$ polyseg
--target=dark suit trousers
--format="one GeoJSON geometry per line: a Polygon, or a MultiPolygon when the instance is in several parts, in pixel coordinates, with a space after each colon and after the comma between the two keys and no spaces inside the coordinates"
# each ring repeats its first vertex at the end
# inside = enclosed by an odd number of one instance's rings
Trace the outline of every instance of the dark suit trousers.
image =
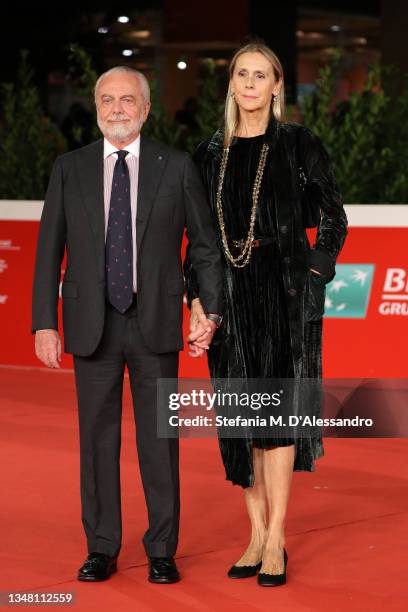
{"type": "Polygon", "coordinates": [[[157,378],[178,378],[178,353],[155,354],[150,351],[142,337],[137,316],[136,300],[129,309],[125,314],[121,314],[107,303],[103,336],[97,350],[89,357],[74,356],[74,363],[79,413],[82,519],[87,539],[89,552],[102,552],[114,557],[120,550],[122,533],[121,514],[120,463],[122,396],[125,365],[128,365],[136,425],[136,439],[139,463],[148,512],[149,526],[143,540],[147,556],[172,556],[177,548],[180,509],[179,496],[178,439],[159,439],[157,435],[156,390],[157,378]]]}

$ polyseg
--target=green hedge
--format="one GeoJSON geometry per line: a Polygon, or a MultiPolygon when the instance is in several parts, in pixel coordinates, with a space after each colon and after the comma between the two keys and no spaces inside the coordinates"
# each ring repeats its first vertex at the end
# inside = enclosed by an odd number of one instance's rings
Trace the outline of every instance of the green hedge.
{"type": "MultiPolygon", "coordinates": [[[[371,203],[408,203],[408,177],[406,157],[408,152],[408,75],[401,76],[395,69],[377,64],[370,67],[363,91],[350,94],[349,100],[334,104],[335,92],[342,66],[342,56],[338,51],[321,71],[314,94],[305,98],[301,108],[303,120],[324,142],[332,158],[335,173],[346,202],[371,203]]],[[[58,127],[52,123],[43,110],[37,89],[33,84],[27,53],[23,51],[15,83],[1,84],[0,123],[0,199],[42,199],[52,164],[57,154],[66,150],[67,144],[58,127]]],[[[199,142],[209,137],[222,121],[224,86],[213,64],[208,63],[202,76],[197,104],[196,127],[192,133],[181,129],[167,113],[160,96],[160,78],[151,81],[152,109],[143,132],[169,144],[192,152],[199,142]]],[[[71,45],[70,62],[79,76],[79,91],[88,105],[93,108],[93,87],[97,75],[88,54],[77,45],[71,45]]],[[[83,142],[80,128],[73,127],[79,142],[83,142]]],[[[96,123],[91,138],[100,137],[96,123]]]]}

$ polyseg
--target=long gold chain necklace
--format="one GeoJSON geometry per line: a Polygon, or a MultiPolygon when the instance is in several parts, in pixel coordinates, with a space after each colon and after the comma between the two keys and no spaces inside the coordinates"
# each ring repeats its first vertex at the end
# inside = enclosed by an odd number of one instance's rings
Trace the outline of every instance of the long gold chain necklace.
{"type": "Polygon", "coordinates": [[[237,268],[243,268],[249,263],[251,255],[254,236],[254,230],[259,193],[265,167],[269,147],[267,144],[263,144],[261,151],[255,180],[252,193],[252,206],[248,234],[241,251],[235,258],[232,254],[229,247],[225,229],[225,224],[222,206],[222,191],[229,153],[230,146],[223,149],[223,154],[220,169],[219,180],[216,199],[216,204],[218,217],[221,233],[222,242],[225,254],[228,260],[237,268]]]}

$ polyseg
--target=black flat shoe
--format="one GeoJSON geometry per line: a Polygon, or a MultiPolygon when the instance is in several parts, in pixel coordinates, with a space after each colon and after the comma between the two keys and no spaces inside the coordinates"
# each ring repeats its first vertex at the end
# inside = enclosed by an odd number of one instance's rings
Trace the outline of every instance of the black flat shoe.
{"type": "Polygon", "coordinates": [[[148,582],[163,584],[175,583],[180,580],[180,575],[178,571],[173,557],[149,557],[149,569],[148,582]]]}
{"type": "Polygon", "coordinates": [[[286,550],[284,548],[284,573],[280,574],[271,574],[259,572],[258,577],[258,584],[261,586],[269,587],[285,585],[286,581],[286,571],[288,558],[286,550]]]}
{"type": "Polygon", "coordinates": [[[257,565],[253,566],[254,565],[248,566],[239,566],[235,565],[231,567],[227,574],[229,578],[237,579],[241,579],[256,576],[262,565],[262,560],[257,565]]]}
{"type": "Polygon", "coordinates": [[[83,565],[79,570],[78,575],[78,580],[83,581],[95,582],[107,580],[111,574],[117,571],[117,557],[111,557],[103,553],[94,552],[89,554],[83,565]]]}

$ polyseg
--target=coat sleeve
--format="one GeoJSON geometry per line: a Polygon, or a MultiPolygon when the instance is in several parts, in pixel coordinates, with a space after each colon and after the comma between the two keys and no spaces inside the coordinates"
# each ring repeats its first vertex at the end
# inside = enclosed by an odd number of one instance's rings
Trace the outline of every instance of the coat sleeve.
{"type": "Polygon", "coordinates": [[[32,297],[32,333],[40,329],[58,329],[58,308],[59,286],[62,260],[64,255],[66,239],[66,225],[63,201],[63,186],[62,169],[60,159],[57,158],[51,173],[41,218],[37,244],[32,297]]]}
{"type": "MultiPolygon", "coordinates": [[[[185,284],[185,290],[188,308],[191,309],[191,304],[194,299],[199,298],[199,286],[196,272],[191,259],[191,243],[188,241],[183,269],[185,284]]],[[[193,156],[193,159],[196,165],[199,167],[201,158],[206,148],[207,141],[198,146],[193,156]]]]}
{"type": "Polygon", "coordinates": [[[221,257],[217,244],[208,200],[198,170],[191,158],[186,154],[184,170],[184,190],[188,244],[184,266],[185,284],[188,302],[191,308],[191,300],[199,296],[204,312],[222,314],[222,280],[221,257]]]}
{"type": "Polygon", "coordinates": [[[347,219],[342,199],[332,168],[329,154],[319,138],[306,128],[302,128],[302,158],[304,162],[311,195],[315,199],[320,211],[320,221],[314,246],[311,250],[310,267],[315,269],[323,275],[328,283],[335,277],[335,265],[337,257],[343,246],[347,233],[347,219]]]}
{"type": "Polygon", "coordinates": [[[191,304],[193,300],[199,297],[199,289],[197,277],[194,267],[193,268],[190,252],[191,246],[189,242],[187,245],[185,258],[184,263],[183,272],[184,270],[185,290],[188,308],[191,309],[191,304]]]}

